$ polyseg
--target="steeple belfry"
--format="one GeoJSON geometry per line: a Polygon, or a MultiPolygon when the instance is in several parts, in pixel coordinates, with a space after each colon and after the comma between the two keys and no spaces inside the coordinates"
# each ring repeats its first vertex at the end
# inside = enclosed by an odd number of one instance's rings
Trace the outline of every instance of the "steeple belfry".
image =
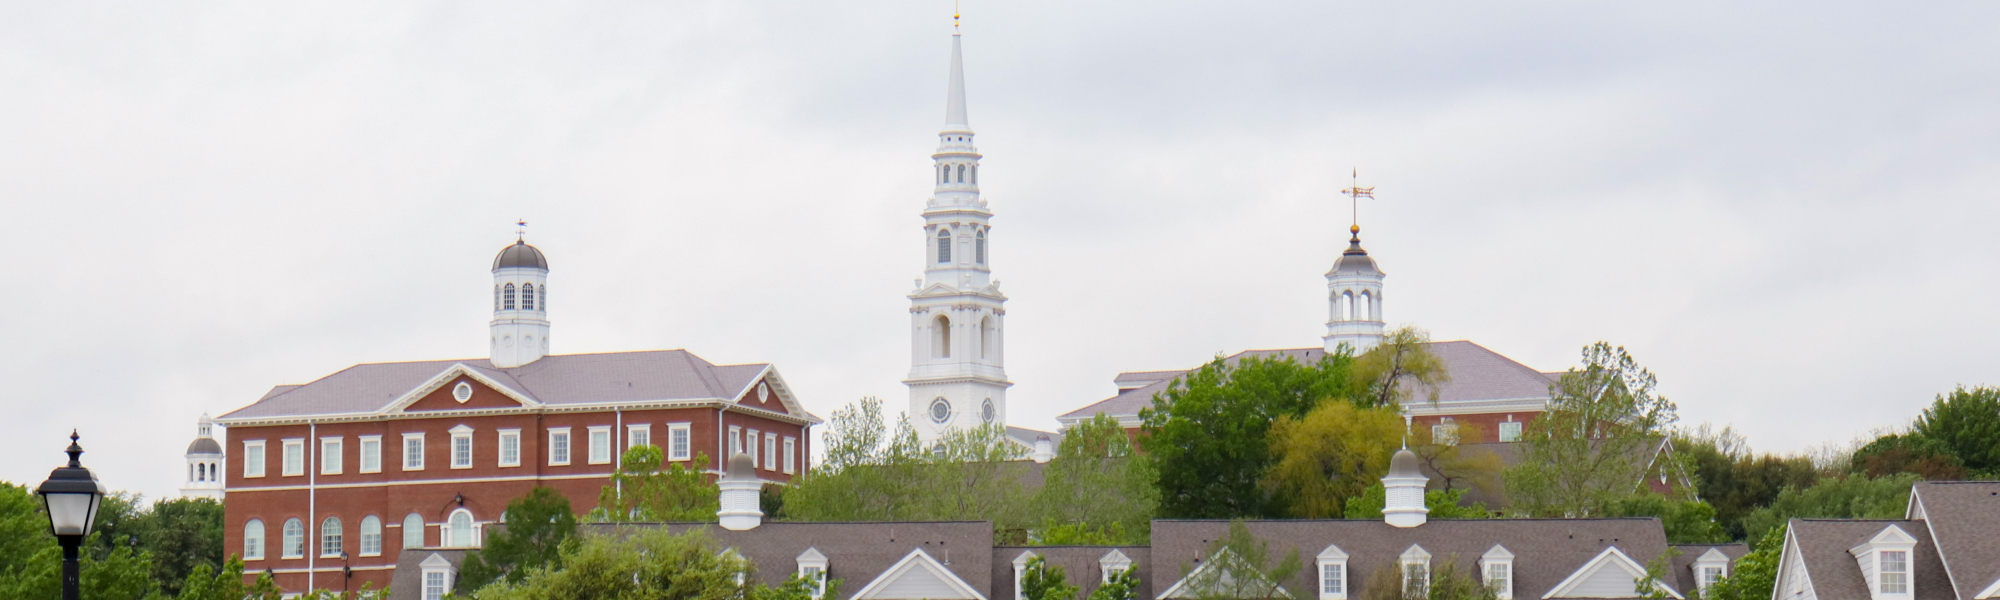
{"type": "Polygon", "coordinates": [[[968,120],[960,34],[953,33],[945,125],[939,134],[940,144],[934,155],[934,191],[922,214],[924,220],[921,253],[926,267],[918,288],[911,293],[912,368],[905,382],[911,392],[907,419],[927,446],[951,429],[1005,423],[1007,379],[1003,368],[1005,298],[991,274],[991,213],[978,188],[980,158],[968,120]]]}
{"type": "Polygon", "coordinates": [[[1329,291],[1329,317],[1326,334],[1323,338],[1325,351],[1332,354],[1343,343],[1352,347],[1357,354],[1374,347],[1383,338],[1384,328],[1382,305],[1383,281],[1385,277],[1359,242],[1358,199],[1373,198],[1373,187],[1361,187],[1357,184],[1343,191],[1355,204],[1355,221],[1350,228],[1349,246],[1326,275],[1329,291]]]}
{"type": "Polygon", "coordinates": [[[496,257],[491,271],[494,279],[494,316],[489,325],[490,341],[490,362],[497,368],[512,368],[533,362],[550,353],[547,282],[549,270],[546,258],[538,249],[525,243],[523,235],[515,244],[504,248],[496,257]]]}

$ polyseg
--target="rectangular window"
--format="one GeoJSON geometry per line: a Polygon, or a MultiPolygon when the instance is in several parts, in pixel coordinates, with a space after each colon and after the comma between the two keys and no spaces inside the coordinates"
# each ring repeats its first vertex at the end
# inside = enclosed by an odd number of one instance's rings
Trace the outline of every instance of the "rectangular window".
{"type": "Polygon", "coordinates": [[[473,432],[469,427],[460,426],[453,429],[451,433],[451,469],[467,469],[473,467],[473,432]]]}
{"type": "Polygon", "coordinates": [[[1406,598],[1412,595],[1421,597],[1427,595],[1429,581],[1427,564],[1419,563],[1404,564],[1404,583],[1403,587],[1406,598]]]}
{"type": "Polygon", "coordinates": [[[755,429],[751,429],[747,431],[746,446],[743,451],[749,454],[753,465],[759,464],[758,459],[757,446],[759,442],[759,431],[755,429]]]}
{"type": "Polygon", "coordinates": [[[381,469],[381,435],[359,437],[360,459],[359,473],[379,473],[381,469]]]}
{"type": "Polygon", "coordinates": [[[824,568],[819,566],[809,566],[801,568],[801,574],[806,580],[814,585],[813,597],[819,597],[825,595],[825,585],[824,568]]]}
{"type": "Polygon", "coordinates": [[[1512,442],[1517,441],[1521,438],[1522,424],[1519,422],[1504,422],[1499,424],[1499,441],[1504,442],[1512,442]]]}
{"type": "Polygon", "coordinates": [[[689,423],[673,423],[668,425],[669,439],[667,450],[668,459],[674,461],[683,461],[691,459],[691,427],[689,423]]]}
{"type": "Polygon", "coordinates": [[[1498,562],[1487,564],[1485,582],[1488,588],[1494,591],[1501,598],[1511,598],[1511,563],[1498,562]]]}
{"type": "Polygon", "coordinates": [[[628,425],[628,448],[632,447],[652,445],[650,435],[650,424],[628,425]]]}
{"type": "Polygon", "coordinates": [[[1905,594],[1909,593],[1908,576],[1908,552],[1899,550],[1885,550],[1879,552],[1880,560],[1880,594],[1905,594]]]}
{"type": "Polygon", "coordinates": [[[1437,424],[1432,426],[1433,443],[1450,445],[1457,443],[1457,427],[1453,419],[1449,417],[1445,417],[1437,424]]]}
{"type": "Polygon", "coordinates": [[[1339,563],[1321,564],[1321,580],[1322,584],[1321,597],[1338,598],[1345,596],[1345,564],[1339,563]]]}
{"type": "Polygon", "coordinates": [[[570,428],[565,428],[549,429],[549,465],[554,466],[561,466],[570,464],[570,428]]]}
{"type": "Polygon", "coordinates": [[[289,439],[283,441],[282,451],[283,453],[282,476],[297,476],[304,475],[304,441],[300,439],[289,439]]]}
{"type": "Polygon", "coordinates": [[[611,462],[611,428],[607,426],[597,426],[588,428],[589,442],[589,464],[607,464],[611,462]]]}
{"type": "MultiPolygon", "coordinates": [[[[743,452],[741,436],[741,428],[737,426],[729,426],[729,443],[728,447],[730,457],[743,452]]],[[[724,457],[721,465],[726,465],[729,457],[724,457]]]]}
{"type": "Polygon", "coordinates": [[[416,471],[424,469],[425,461],[424,433],[404,433],[403,438],[403,471],[416,471]]]}
{"type": "Polygon", "coordinates": [[[1702,568],[1701,583],[1701,588],[1704,590],[1718,582],[1722,577],[1723,571],[1723,567],[1717,566],[1706,566],[1702,568]]]}
{"type": "Polygon", "coordinates": [[[243,476],[247,478],[265,476],[266,447],[264,440],[252,440],[244,442],[244,471],[243,476]]]}
{"type": "Polygon", "coordinates": [[[340,437],[321,438],[320,456],[321,460],[321,475],[340,475],[343,469],[342,458],[342,441],[340,437]]]}
{"type": "Polygon", "coordinates": [[[784,458],[783,473],[792,474],[796,473],[796,442],[795,438],[789,436],[784,439],[784,458]]]}
{"type": "Polygon", "coordinates": [[[779,461],[776,453],[778,441],[778,434],[767,432],[764,438],[763,456],[764,469],[775,471],[779,469],[779,461]]]}
{"type": "Polygon", "coordinates": [[[498,464],[502,467],[516,467],[520,465],[520,429],[499,430],[498,445],[499,449],[498,464]]]}
{"type": "Polygon", "coordinates": [[[442,600],[450,592],[446,573],[442,571],[426,571],[423,573],[424,579],[423,600],[442,600]]]}

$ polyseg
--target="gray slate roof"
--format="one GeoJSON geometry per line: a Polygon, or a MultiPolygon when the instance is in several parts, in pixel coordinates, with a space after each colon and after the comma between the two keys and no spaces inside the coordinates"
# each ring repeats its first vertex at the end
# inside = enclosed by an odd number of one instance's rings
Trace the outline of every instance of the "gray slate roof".
{"type": "Polygon", "coordinates": [[[1140,598],[1150,600],[1152,596],[1144,594],[1144,590],[1153,589],[1150,548],[1142,546],[1049,546],[1033,547],[1001,546],[993,548],[990,600],[1007,600],[1016,597],[1013,576],[1013,561],[1024,552],[1031,551],[1044,558],[1049,565],[1061,567],[1068,582],[1080,588],[1078,597],[1087,598],[1103,583],[1104,575],[1099,560],[1114,550],[1124,553],[1138,569],[1140,598]]]}
{"type": "MultiPolygon", "coordinates": [[[[828,557],[828,577],[841,580],[839,599],[848,599],[915,549],[921,549],[982,594],[991,589],[992,525],[985,521],[953,522],[856,523],[836,522],[811,523],[766,521],[756,528],[744,531],[729,531],[711,524],[666,524],[675,531],[702,528],[723,548],[732,549],[755,564],[758,578],[768,585],[780,585],[797,571],[797,557],[811,547],[828,557]]],[[[618,526],[595,524],[585,526],[602,532],[618,526]]]]}
{"type": "Polygon", "coordinates": [[[475,359],[359,364],[304,385],[279,385],[257,402],[219,417],[219,421],[250,419],[375,413],[456,364],[463,364],[506,387],[547,405],[736,398],[768,364],[715,365],[683,349],[593,354],[552,355],[515,368],[497,369],[485,358],[475,359]]]}
{"type": "Polygon", "coordinates": [[[1914,600],[1955,600],[1947,573],[1923,520],[1840,520],[1794,519],[1789,522],[1789,532],[1796,540],[1817,597],[1823,600],[1871,599],[1865,580],[1850,549],[1866,542],[1891,525],[1895,525],[1918,540],[1912,558],[1912,579],[1914,583],[1914,600]]]}
{"type": "MultiPolygon", "coordinates": [[[[1491,400],[1547,399],[1554,378],[1470,341],[1431,342],[1430,348],[1446,365],[1452,379],[1436,389],[1439,404],[1491,400]]],[[[1122,390],[1118,395],[1063,415],[1061,419],[1084,419],[1101,412],[1117,417],[1136,416],[1140,410],[1151,405],[1154,395],[1168,389],[1174,379],[1192,370],[1122,372],[1115,379],[1122,390]],[[1151,383],[1130,389],[1122,389],[1141,382],[1151,383]]],[[[1234,365],[1246,357],[1289,357],[1304,364],[1316,363],[1327,355],[1322,347],[1293,349],[1251,350],[1240,352],[1225,359],[1226,364],[1234,365]]],[[[1414,392],[1411,397],[1428,401],[1429,390],[1414,392]]]]}
{"type": "Polygon", "coordinates": [[[1950,569],[1951,582],[1957,586],[1956,595],[1960,600],[1971,600],[1980,592],[2000,578],[2000,482],[1918,482],[1913,487],[1913,503],[1921,503],[1928,532],[1934,539],[1937,551],[1950,569]]]}
{"type": "Polygon", "coordinates": [[[1671,544],[1671,547],[1680,553],[1671,560],[1672,577],[1678,590],[1692,590],[1698,587],[1697,576],[1692,570],[1695,562],[1710,549],[1718,550],[1727,557],[1732,565],[1751,550],[1745,543],[1727,543],[1725,544],[1671,544]]]}
{"type": "Polygon", "coordinates": [[[206,437],[199,437],[191,442],[187,449],[186,455],[192,456],[197,455],[223,455],[223,450],[219,443],[212,438],[206,437]]]}

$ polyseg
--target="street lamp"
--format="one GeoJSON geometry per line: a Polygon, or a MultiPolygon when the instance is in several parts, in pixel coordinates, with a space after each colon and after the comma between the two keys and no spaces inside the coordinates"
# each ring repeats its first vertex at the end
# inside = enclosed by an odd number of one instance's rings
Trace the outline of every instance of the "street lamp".
{"type": "Polygon", "coordinates": [[[37,493],[43,497],[51,525],[51,530],[63,550],[63,600],[80,600],[80,581],[79,550],[85,539],[91,532],[96,515],[107,490],[90,471],[80,464],[81,447],[77,444],[78,436],[73,429],[70,446],[66,450],[70,460],[66,466],[55,469],[49,478],[38,487],[37,493]]]}

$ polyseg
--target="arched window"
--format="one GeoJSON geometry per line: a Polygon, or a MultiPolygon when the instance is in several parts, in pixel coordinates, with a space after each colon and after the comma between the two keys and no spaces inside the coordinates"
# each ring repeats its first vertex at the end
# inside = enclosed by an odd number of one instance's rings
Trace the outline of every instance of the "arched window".
{"type": "Polygon", "coordinates": [[[947,317],[940,315],[933,321],[933,356],[937,358],[949,358],[951,354],[951,324],[947,317]]]}
{"type": "Polygon", "coordinates": [[[1343,292],[1340,297],[1340,308],[1341,320],[1354,320],[1354,295],[1350,292],[1343,292]]]}
{"type": "Polygon", "coordinates": [[[360,527],[360,556],[376,556],[382,554],[382,526],[379,518],[373,515],[368,515],[362,521],[360,527]]]}
{"type": "Polygon", "coordinates": [[[403,541],[402,549],[420,548],[425,546],[425,535],[424,531],[425,525],[423,518],[418,513],[411,513],[405,518],[402,528],[403,541]]]}
{"type": "Polygon", "coordinates": [[[264,558],[264,549],[265,527],[260,519],[250,519],[244,526],[244,538],[243,556],[244,560],[260,560],[264,558]]]}
{"type": "Polygon", "coordinates": [[[282,532],[282,558],[303,558],[305,550],[305,541],[302,521],[295,517],[284,522],[282,532]]]}
{"type": "Polygon", "coordinates": [[[508,283],[503,287],[502,306],[502,310],[514,310],[516,305],[515,299],[516,293],[515,287],[512,283],[508,283]]]}
{"type": "Polygon", "coordinates": [[[1360,320],[1374,320],[1372,310],[1371,295],[1365,291],[1360,294],[1356,304],[1356,317],[1360,320]]]}
{"type": "Polygon", "coordinates": [[[939,228],[937,236],[937,261],[940,263],[949,263],[951,259],[951,235],[949,230],[941,227],[939,228]]]}
{"type": "Polygon", "coordinates": [[[343,550],[343,532],[341,520],[336,517],[329,517],[323,521],[321,529],[321,540],[320,557],[337,557],[343,550]]]}
{"type": "Polygon", "coordinates": [[[536,291],[535,286],[531,283],[525,283],[522,289],[522,310],[535,310],[536,291]]]}
{"type": "Polygon", "coordinates": [[[957,168],[957,183],[966,183],[966,166],[961,164],[957,168]]]}
{"type": "Polygon", "coordinates": [[[986,263],[986,232],[982,229],[977,232],[975,238],[975,258],[976,262],[982,265],[986,263]]]}
{"type": "Polygon", "coordinates": [[[462,508],[453,512],[448,521],[449,540],[446,546],[457,548],[471,548],[477,545],[474,529],[474,520],[471,512],[462,508]]]}
{"type": "Polygon", "coordinates": [[[992,353],[993,343],[993,320],[991,315],[982,319],[979,339],[980,353],[980,358],[984,359],[989,357],[992,353]]]}

